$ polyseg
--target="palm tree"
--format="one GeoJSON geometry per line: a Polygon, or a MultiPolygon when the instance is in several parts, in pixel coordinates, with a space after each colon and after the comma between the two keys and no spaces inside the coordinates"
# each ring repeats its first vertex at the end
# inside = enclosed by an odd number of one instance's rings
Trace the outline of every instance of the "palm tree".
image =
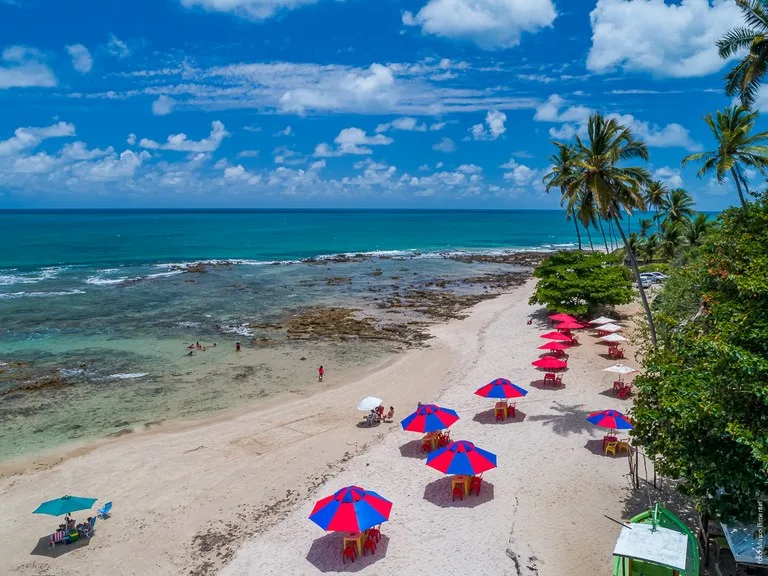
{"type": "Polygon", "coordinates": [[[591,249],[594,253],[594,247],[591,236],[590,229],[593,228],[597,229],[597,218],[594,204],[590,191],[583,191],[579,194],[575,209],[576,216],[580,221],[584,227],[587,233],[591,249]]]}
{"type": "Polygon", "coordinates": [[[660,238],[659,250],[662,256],[666,260],[672,260],[685,241],[682,225],[675,223],[671,223],[662,227],[660,238]]]}
{"type": "Polygon", "coordinates": [[[573,219],[577,235],[578,241],[579,251],[582,251],[582,243],[577,219],[574,214],[574,207],[578,199],[578,195],[575,197],[570,197],[568,187],[573,178],[575,171],[576,152],[574,146],[555,142],[557,149],[557,153],[548,158],[552,169],[543,177],[547,192],[556,187],[560,189],[562,195],[561,202],[561,206],[566,203],[566,220],[573,219]]]}
{"type": "Polygon", "coordinates": [[[652,262],[659,248],[659,238],[657,233],[652,233],[646,240],[643,247],[645,259],[645,263],[649,263],[652,262]]]}
{"type": "Polygon", "coordinates": [[[692,246],[700,245],[704,236],[713,227],[713,222],[707,218],[706,214],[698,213],[694,219],[688,221],[684,230],[684,234],[688,243],[692,246]]]}
{"type": "Polygon", "coordinates": [[[670,191],[667,197],[664,209],[664,214],[663,225],[678,224],[689,220],[694,212],[693,208],[694,202],[691,196],[683,188],[678,188],[670,191]]]}
{"type": "Polygon", "coordinates": [[[640,219],[640,236],[644,238],[648,236],[648,232],[653,226],[653,222],[649,219],[640,219]]]}
{"type": "Polygon", "coordinates": [[[622,210],[630,214],[636,209],[645,210],[643,187],[650,183],[650,176],[645,168],[633,166],[624,166],[626,162],[637,159],[648,161],[648,152],[646,144],[634,138],[630,130],[618,122],[615,118],[607,119],[599,114],[592,114],[588,120],[586,142],[576,135],[576,148],[579,159],[577,163],[577,171],[569,187],[572,191],[587,190],[592,194],[597,211],[600,215],[613,221],[622,239],[636,277],[644,309],[648,320],[652,345],[656,346],[656,332],[649,304],[640,280],[637,262],[621,224],[622,210]]]}
{"type": "Polygon", "coordinates": [[[763,78],[767,72],[768,44],[768,7],[764,0],[735,0],[740,8],[747,26],[729,30],[717,43],[718,51],[721,58],[727,59],[733,56],[747,51],[738,63],[726,76],[725,92],[730,97],[738,95],[742,105],[748,110],[753,104],[763,78]]]}
{"type": "Polygon", "coordinates": [[[650,182],[645,191],[644,199],[648,209],[653,208],[655,209],[654,221],[658,227],[660,216],[660,212],[665,205],[668,194],[668,188],[664,183],[658,180],[650,182]]]}
{"type": "Polygon", "coordinates": [[[716,174],[718,182],[722,183],[728,171],[734,180],[742,206],[746,207],[747,203],[742,190],[743,185],[748,192],[746,179],[743,172],[746,167],[757,169],[763,174],[768,166],[768,148],[765,144],[768,140],[768,131],[751,135],[758,112],[749,112],[741,106],[733,106],[717,112],[716,119],[709,113],[704,118],[719,145],[717,150],[691,154],[682,160],[684,166],[689,162],[703,162],[697,176],[701,177],[712,172],[716,174]]]}

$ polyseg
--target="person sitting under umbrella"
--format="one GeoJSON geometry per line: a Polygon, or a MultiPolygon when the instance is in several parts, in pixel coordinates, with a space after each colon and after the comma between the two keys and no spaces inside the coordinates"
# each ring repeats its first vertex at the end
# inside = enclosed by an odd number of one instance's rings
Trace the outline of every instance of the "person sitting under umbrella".
{"type": "Polygon", "coordinates": [[[383,421],[386,422],[390,422],[393,420],[394,414],[394,407],[390,406],[388,413],[384,416],[383,417],[383,421]]]}

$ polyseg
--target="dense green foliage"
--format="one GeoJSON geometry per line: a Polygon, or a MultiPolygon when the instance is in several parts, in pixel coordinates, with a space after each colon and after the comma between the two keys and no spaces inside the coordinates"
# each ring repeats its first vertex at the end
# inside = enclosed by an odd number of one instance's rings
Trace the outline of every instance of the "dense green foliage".
{"type": "Polygon", "coordinates": [[[534,271],[534,276],[539,279],[534,294],[530,300],[531,304],[545,304],[549,310],[574,314],[587,314],[603,306],[630,303],[633,298],[630,277],[627,269],[617,264],[614,258],[600,253],[558,252],[544,260],[534,271]]]}
{"type": "Polygon", "coordinates": [[[744,208],[728,210],[721,215],[719,226],[705,237],[700,247],[690,249],[674,269],[654,305],[660,346],[647,352],[644,362],[646,373],[634,380],[638,390],[633,413],[635,423],[634,436],[656,460],[658,472],[682,480],[681,489],[692,497],[702,511],[716,514],[722,519],[737,517],[748,521],[757,513],[757,494],[768,494],[768,206],[764,200],[744,208]]]}

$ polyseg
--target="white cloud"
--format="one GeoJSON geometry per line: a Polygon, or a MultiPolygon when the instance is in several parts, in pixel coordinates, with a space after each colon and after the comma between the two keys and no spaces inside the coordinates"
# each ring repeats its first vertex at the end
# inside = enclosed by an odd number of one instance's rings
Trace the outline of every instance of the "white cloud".
{"type": "Polygon", "coordinates": [[[671,189],[683,187],[683,180],[681,174],[681,170],[672,168],[668,166],[664,166],[654,171],[653,174],[654,179],[663,181],[671,189]]]}
{"type": "Polygon", "coordinates": [[[437,143],[432,147],[434,150],[447,153],[454,152],[456,148],[454,141],[448,137],[444,137],[437,143]]]}
{"type": "Polygon", "coordinates": [[[431,124],[429,128],[430,131],[439,131],[443,129],[447,124],[447,122],[438,122],[431,124]]]}
{"type": "Polygon", "coordinates": [[[692,140],[688,130],[680,124],[674,123],[668,124],[662,127],[648,122],[641,121],[630,115],[609,114],[608,117],[616,118],[619,122],[628,127],[633,131],[634,135],[644,141],[648,146],[653,147],[667,148],[672,147],[680,147],[692,152],[701,150],[702,146],[698,143],[692,140]]]}
{"type": "Polygon", "coordinates": [[[311,170],[319,170],[326,167],[326,162],[323,158],[323,160],[319,160],[312,163],[311,164],[309,168],[311,170]]]}
{"type": "Polygon", "coordinates": [[[392,143],[393,139],[382,134],[378,134],[371,136],[367,136],[365,131],[359,128],[353,127],[343,129],[333,141],[338,145],[334,150],[325,143],[318,144],[315,149],[314,156],[319,157],[328,157],[339,156],[347,154],[360,155],[368,155],[374,152],[366,146],[387,145],[392,143]]]}
{"type": "Polygon", "coordinates": [[[259,150],[244,150],[240,152],[239,152],[237,156],[239,158],[255,158],[259,157],[260,153],[259,150]]]}
{"type": "Polygon", "coordinates": [[[737,4],[731,0],[682,0],[678,3],[668,3],[663,0],[599,0],[590,15],[592,30],[592,44],[587,60],[587,69],[602,73],[621,68],[628,70],[649,72],[661,77],[691,77],[708,75],[721,69],[726,64],[718,55],[716,43],[728,29],[743,26],[743,20],[737,4]]]}
{"type": "Polygon", "coordinates": [[[402,22],[407,26],[420,26],[423,33],[436,35],[448,38],[473,41],[481,48],[486,49],[509,48],[518,45],[523,32],[536,32],[545,27],[551,26],[557,15],[552,0],[430,0],[415,15],[409,12],[403,12],[402,22]]]}
{"type": "Polygon", "coordinates": [[[237,182],[241,184],[254,185],[259,183],[262,179],[260,175],[252,173],[246,170],[242,165],[239,164],[235,166],[226,166],[224,169],[223,180],[229,182],[237,182]]]}
{"type": "Polygon", "coordinates": [[[254,20],[262,20],[274,16],[278,11],[283,10],[294,9],[301,6],[315,3],[318,0],[180,0],[182,5],[188,8],[192,8],[199,7],[206,10],[216,12],[230,12],[241,17],[254,20]]]}
{"type": "Polygon", "coordinates": [[[128,145],[132,146],[136,144],[137,138],[135,134],[134,133],[130,133],[127,138],[127,140],[126,140],[128,145]]]}
{"type": "Polygon", "coordinates": [[[262,128],[257,126],[249,125],[245,125],[247,126],[243,126],[243,130],[253,133],[258,133],[262,131],[262,128]]]}
{"type": "Polygon", "coordinates": [[[111,181],[129,179],[133,177],[140,166],[151,157],[149,153],[144,151],[138,154],[130,150],[126,150],[118,155],[113,153],[93,163],[84,163],[76,164],[72,169],[74,175],[85,180],[94,181],[111,181]]]}
{"type": "Polygon", "coordinates": [[[91,54],[85,46],[81,44],[67,45],[66,48],[67,52],[72,60],[72,64],[74,69],[82,74],[86,74],[92,70],[93,60],[91,54]]]}
{"type": "Polygon", "coordinates": [[[289,125],[283,129],[279,131],[274,134],[275,137],[286,136],[290,136],[292,133],[292,127],[289,125]]]}
{"type": "Polygon", "coordinates": [[[565,100],[557,94],[551,94],[547,100],[536,108],[536,112],[534,116],[535,121],[559,123],[564,122],[570,122],[583,123],[587,121],[592,110],[583,106],[570,106],[561,111],[565,104],[565,100]]]}
{"type": "Polygon", "coordinates": [[[75,127],[72,123],[59,122],[58,123],[47,127],[24,127],[16,129],[13,137],[6,140],[0,141],[0,156],[7,156],[19,153],[25,150],[30,150],[36,147],[43,141],[49,138],[70,137],[75,135],[75,127]]]}
{"type": "Polygon", "coordinates": [[[149,139],[144,138],[140,140],[139,145],[144,148],[151,149],[167,150],[187,152],[212,152],[218,149],[223,140],[230,135],[225,128],[224,124],[219,121],[214,121],[211,125],[211,131],[208,137],[198,141],[192,141],[187,139],[187,135],[183,133],[168,135],[166,142],[161,144],[149,139]]]}
{"type": "Polygon", "coordinates": [[[380,124],[376,127],[375,132],[378,133],[382,133],[389,130],[412,131],[424,132],[428,130],[427,125],[423,123],[419,123],[417,119],[412,117],[403,117],[395,119],[391,122],[380,124]]]}
{"type": "Polygon", "coordinates": [[[42,87],[53,87],[57,85],[57,79],[48,65],[43,62],[41,54],[36,50],[22,46],[8,46],[0,55],[0,59],[3,63],[0,67],[0,89],[42,87]]]}
{"type": "Polygon", "coordinates": [[[505,122],[507,117],[504,113],[496,110],[492,110],[487,113],[485,120],[485,124],[477,124],[471,127],[470,131],[474,140],[495,140],[506,131],[505,122]]]}
{"type": "Polygon", "coordinates": [[[543,190],[542,178],[545,176],[546,170],[531,168],[525,165],[520,164],[512,158],[500,167],[508,171],[503,174],[504,180],[510,183],[513,188],[518,188],[533,189],[539,191],[543,190]]]}
{"type": "Polygon", "coordinates": [[[88,160],[99,158],[113,154],[115,150],[111,146],[106,149],[88,149],[86,143],[81,141],[77,141],[66,145],[60,150],[60,156],[65,160],[79,161],[88,160]]]}
{"type": "Polygon", "coordinates": [[[459,172],[467,174],[477,174],[482,173],[483,169],[479,166],[472,164],[461,164],[456,170],[459,172]]]}
{"type": "Polygon", "coordinates": [[[170,114],[176,101],[171,98],[165,95],[160,95],[152,104],[152,111],[154,115],[162,116],[170,114]]]}
{"type": "Polygon", "coordinates": [[[126,42],[120,40],[113,34],[111,34],[107,46],[107,48],[110,54],[118,58],[123,59],[129,56],[131,52],[126,42]]]}

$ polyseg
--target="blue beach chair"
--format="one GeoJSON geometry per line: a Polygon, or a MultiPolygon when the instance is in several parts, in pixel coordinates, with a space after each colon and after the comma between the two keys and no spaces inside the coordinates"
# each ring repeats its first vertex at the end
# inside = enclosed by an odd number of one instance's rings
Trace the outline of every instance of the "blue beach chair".
{"type": "Polygon", "coordinates": [[[110,516],[111,514],[112,503],[111,501],[106,503],[103,507],[97,510],[98,516],[104,519],[110,516]]]}

